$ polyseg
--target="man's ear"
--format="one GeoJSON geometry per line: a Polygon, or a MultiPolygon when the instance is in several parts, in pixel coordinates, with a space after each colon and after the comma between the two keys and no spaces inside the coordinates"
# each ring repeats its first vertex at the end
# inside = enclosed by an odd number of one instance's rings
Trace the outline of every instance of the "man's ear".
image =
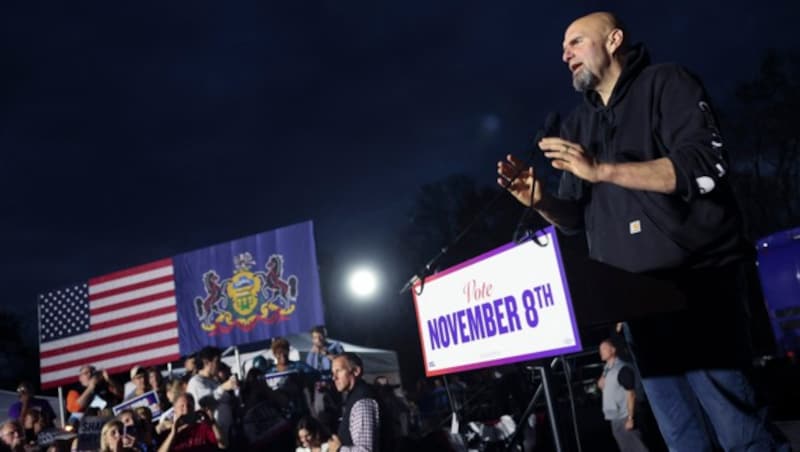
{"type": "Polygon", "coordinates": [[[621,47],[624,39],[624,31],[618,28],[614,28],[609,34],[606,40],[606,49],[610,55],[614,55],[617,50],[621,47]]]}
{"type": "Polygon", "coordinates": [[[354,367],[353,369],[353,373],[356,377],[360,377],[362,375],[363,371],[364,370],[360,367],[354,367]]]}

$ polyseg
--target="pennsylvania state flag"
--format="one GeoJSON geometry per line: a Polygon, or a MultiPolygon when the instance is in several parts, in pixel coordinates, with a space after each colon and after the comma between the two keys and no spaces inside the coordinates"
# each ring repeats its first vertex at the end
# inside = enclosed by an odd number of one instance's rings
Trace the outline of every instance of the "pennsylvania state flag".
{"type": "Polygon", "coordinates": [[[175,256],[173,260],[178,313],[180,354],[187,355],[207,345],[223,348],[305,331],[324,322],[313,230],[313,224],[309,221],[175,256]]]}

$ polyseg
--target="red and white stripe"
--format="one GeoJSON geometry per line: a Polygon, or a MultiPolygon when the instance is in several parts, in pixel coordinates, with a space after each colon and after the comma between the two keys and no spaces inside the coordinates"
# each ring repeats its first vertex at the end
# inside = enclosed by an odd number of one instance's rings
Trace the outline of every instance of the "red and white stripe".
{"type": "Polygon", "coordinates": [[[178,328],[173,267],[171,258],[158,261],[89,280],[90,331],[85,333],[40,344],[41,383],[43,389],[75,382],[81,366],[92,365],[99,369],[105,369],[112,373],[124,371],[135,365],[155,365],[179,359],[178,328]]]}

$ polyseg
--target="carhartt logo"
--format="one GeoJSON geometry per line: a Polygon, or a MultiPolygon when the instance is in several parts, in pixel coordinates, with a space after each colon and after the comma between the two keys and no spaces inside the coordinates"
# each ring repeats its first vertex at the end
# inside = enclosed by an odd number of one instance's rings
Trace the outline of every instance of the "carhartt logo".
{"type": "Polygon", "coordinates": [[[641,232],[641,224],[640,220],[634,220],[629,223],[629,233],[632,235],[637,234],[641,232]]]}

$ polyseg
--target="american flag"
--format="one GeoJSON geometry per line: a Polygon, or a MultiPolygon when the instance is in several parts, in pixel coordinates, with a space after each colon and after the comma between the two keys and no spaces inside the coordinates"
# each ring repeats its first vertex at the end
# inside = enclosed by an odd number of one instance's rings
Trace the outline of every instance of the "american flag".
{"type": "Polygon", "coordinates": [[[41,381],[43,389],[75,382],[81,366],[88,365],[114,373],[124,371],[135,365],[155,365],[179,359],[178,328],[175,295],[175,285],[172,259],[166,259],[93,279],[86,282],[39,295],[39,318],[41,381]]]}

